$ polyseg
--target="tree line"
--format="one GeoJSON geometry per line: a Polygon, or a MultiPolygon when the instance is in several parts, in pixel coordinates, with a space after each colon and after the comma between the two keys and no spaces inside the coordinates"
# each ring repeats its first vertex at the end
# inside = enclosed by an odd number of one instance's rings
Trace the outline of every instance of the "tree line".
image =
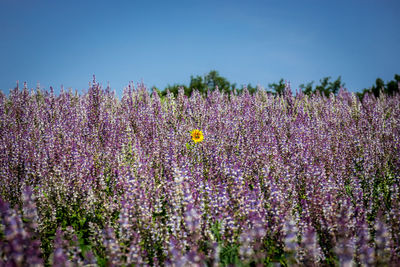
{"type": "MultiPolygon", "coordinates": [[[[246,89],[251,95],[262,88],[249,84],[238,87],[236,83],[232,83],[227,80],[227,78],[221,76],[218,71],[212,70],[207,74],[203,75],[191,76],[189,85],[183,84],[179,84],[169,85],[162,91],[155,87],[153,89],[158,92],[160,96],[165,96],[169,92],[176,96],[181,88],[183,90],[185,95],[190,96],[194,90],[198,90],[202,94],[207,94],[208,90],[212,91],[217,89],[223,92],[228,93],[232,92],[240,94],[246,89]]],[[[343,83],[340,76],[336,79],[331,81],[331,77],[325,77],[320,80],[318,85],[313,81],[299,86],[303,93],[307,95],[318,93],[328,96],[331,94],[337,94],[340,88],[344,87],[345,83],[343,83]]],[[[377,78],[375,84],[356,93],[359,98],[362,99],[366,93],[371,93],[378,97],[382,94],[393,95],[399,92],[400,84],[400,75],[395,74],[394,79],[385,83],[381,78],[377,78]]],[[[285,89],[286,85],[284,78],[279,80],[281,81],[268,84],[267,92],[276,95],[282,95],[285,89]]]]}

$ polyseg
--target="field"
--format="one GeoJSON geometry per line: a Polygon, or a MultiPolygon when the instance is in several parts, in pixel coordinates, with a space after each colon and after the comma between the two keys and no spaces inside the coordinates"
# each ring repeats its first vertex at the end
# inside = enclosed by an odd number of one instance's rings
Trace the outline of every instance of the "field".
{"type": "Polygon", "coordinates": [[[149,93],[143,85],[127,87],[121,99],[94,82],[86,93],[35,91],[15,89],[7,96],[0,94],[0,266],[132,266],[266,266],[276,264],[287,266],[400,266],[400,95],[375,97],[367,94],[361,102],[353,93],[342,90],[335,96],[292,94],[289,87],[281,97],[261,91],[251,95],[246,91],[239,95],[210,91],[206,97],[194,92],[190,98],[181,93],[160,98],[157,93],[149,93]]]}

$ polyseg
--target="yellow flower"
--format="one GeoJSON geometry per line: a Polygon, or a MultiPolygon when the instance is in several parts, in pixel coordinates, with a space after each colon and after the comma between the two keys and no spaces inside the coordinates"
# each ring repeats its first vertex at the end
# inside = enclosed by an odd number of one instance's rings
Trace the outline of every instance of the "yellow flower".
{"type": "Polygon", "coordinates": [[[193,141],[196,143],[203,141],[204,137],[202,131],[197,129],[195,129],[191,131],[191,136],[193,141]]]}

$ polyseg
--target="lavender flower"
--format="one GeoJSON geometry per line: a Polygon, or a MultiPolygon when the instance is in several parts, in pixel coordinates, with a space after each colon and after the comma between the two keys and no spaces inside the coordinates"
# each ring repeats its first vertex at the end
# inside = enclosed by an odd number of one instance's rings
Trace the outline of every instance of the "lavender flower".
{"type": "Polygon", "coordinates": [[[293,94],[288,84],[280,97],[259,91],[252,95],[245,90],[242,94],[211,91],[203,96],[196,91],[191,97],[185,96],[182,89],[176,97],[171,94],[161,98],[157,93],[150,94],[143,84],[129,84],[120,100],[94,79],[86,93],[62,91],[58,94],[39,90],[30,92],[26,86],[12,90],[8,96],[0,94],[0,258],[2,265],[51,264],[63,266],[89,264],[175,266],[187,265],[274,264],[283,260],[286,264],[314,266],[339,264],[344,265],[398,264],[399,260],[400,219],[400,95],[377,98],[367,94],[361,102],[354,94],[343,89],[335,96],[293,94]],[[194,129],[202,129],[197,136],[188,134],[194,129]]]}

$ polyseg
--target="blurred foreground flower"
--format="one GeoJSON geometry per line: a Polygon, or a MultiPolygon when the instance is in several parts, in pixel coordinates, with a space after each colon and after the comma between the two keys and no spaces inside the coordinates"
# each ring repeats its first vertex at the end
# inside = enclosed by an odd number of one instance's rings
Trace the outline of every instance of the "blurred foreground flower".
{"type": "Polygon", "coordinates": [[[197,129],[195,129],[191,131],[191,135],[192,139],[195,143],[202,142],[204,138],[202,131],[197,129]]]}

